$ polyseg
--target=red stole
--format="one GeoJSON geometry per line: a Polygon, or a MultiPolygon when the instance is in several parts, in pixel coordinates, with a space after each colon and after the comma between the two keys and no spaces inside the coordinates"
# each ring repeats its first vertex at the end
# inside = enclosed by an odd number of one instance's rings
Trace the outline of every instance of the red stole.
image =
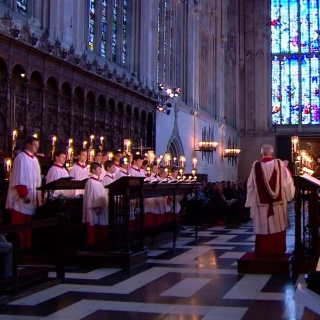
{"type": "MultiPolygon", "coordinates": [[[[268,205],[268,210],[267,214],[268,218],[274,215],[273,204],[278,203],[282,203],[281,180],[281,169],[280,165],[279,160],[275,160],[276,162],[274,166],[278,165],[279,171],[277,174],[276,166],[274,169],[269,181],[269,185],[272,191],[276,192],[277,176],[279,174],[279,192],[276,198],[274,200],[269,193],[266,185],[264,179],[264,173],[262,169],[261,162],[258,161],[256,162],[255,167],[255,172],[257,192],[259,200],[259,204],[264,205],[268,205]]],[[[273,160],[269,158],[263,158],[262,162],[267,162],[273,160]]]]}

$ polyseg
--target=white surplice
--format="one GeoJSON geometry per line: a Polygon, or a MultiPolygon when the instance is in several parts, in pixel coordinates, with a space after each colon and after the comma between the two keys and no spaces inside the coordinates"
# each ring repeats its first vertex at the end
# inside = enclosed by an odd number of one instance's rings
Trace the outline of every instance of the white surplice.
{"type": "MultiPolygon", "coordinates": [[[[48,171],[46,178],[46,183],[49,183],[53,181],[57,180],[61,178],[65,178],[69,177],[69,174],[66,169],[62,166],[58,164],[54,164],[48,171]]],[[[57,197],[61,195],[67,197],[72,197],[74,194],[74,190],[55,190],[52,194],[53,197],[57,197]]]]}
{"type": "Polygon", "coordinates": [[[8,191],[6,206],[7,209],[13,209],[24,214],[29,215],[34,215],[36,206],[41,205],[41,192],[36,190],[36,188],[41,186],[41,179],[40,166],[37,158],[25,150],[17,155],[17,156],[14,160],[11,178],[8,191]],[[28,197],[31,199],[29,204],[24,203],[24,200],[20,198],[15,187],[18,186],[25,186],[28,190],[28,197]]]}
{"type": "MultiPolygon", "coordinates": [[[[89,171],[88,166],[84,163],[75,163],[70,171],[70,177],[71,177],[75,180],[80,181],[89,178],[89,171]]],[[[84,190],[80,190],[74,190],[74,192],[75,196],[79,195],[84,194],[84,190]]]]}
{"type": "Polygon", "coordinates": [[[83,223],[89,223],[90,226],[97,225],[108,225],[107,195],[106,190],[97,176],[92,174],[86,183],[85,188],[83,202],[83,223]],[[101,208],[101,213],[97,214],[94,209],[97,208],[101,208]]]}

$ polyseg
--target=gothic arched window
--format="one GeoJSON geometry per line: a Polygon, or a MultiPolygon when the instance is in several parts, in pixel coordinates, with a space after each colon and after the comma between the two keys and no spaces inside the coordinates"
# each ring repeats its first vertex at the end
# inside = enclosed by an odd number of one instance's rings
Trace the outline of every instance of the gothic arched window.
{"type": "Polygon", "coordinates": [[[320,5],[318,0],[271,0],[271,42],[272,64],[271,76],[272,104],[272,122],[279,125],[316,124],[320,124],[320,118],[319,107],[320,103],[319,88],[319,75],[320,71],[319,52],[320,30],[319,9],[320,5]]]}
{"type": "Polygon", "coordinates": [[[100,53],[101,57],[106,57],[106,46],[107,28],[107,0],[102,0],[101,6],[101,40],[100,53]]]}
{"type": "Polygon", "coordinates": [[[117,0],[113,0],[112,9],[112,61],[115,62],[116,62],[117,54],[116,55],[117,47],[117,0]]]}
{"type": "Polygon", "coordinates": [[[89,3],[89,23],[88,27],[89,31],[88,38],[88,48],[90,51],[94,51],[95,32],[95,16],[96,12],[95,7],[95,0],[90,0],[89,3]]]}

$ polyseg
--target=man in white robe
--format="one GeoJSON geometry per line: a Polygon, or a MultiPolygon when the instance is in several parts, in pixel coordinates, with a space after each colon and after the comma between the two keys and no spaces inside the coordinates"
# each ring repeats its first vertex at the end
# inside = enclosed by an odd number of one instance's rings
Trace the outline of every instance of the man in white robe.
{"type": "MultiPolygon", "coordinates": [[[[74,164],[71,170],[70,171],[70,175],[73,179],[78,181],[86,179],[89,177],[89,172],[88,167],[86,163],[88,154],[86,149],[80,149],[77,154],[78,160],[78,162],[74,164]]],[[[75,193],[75,196],[84,194],[84,190],[75,190],[74,195],[75,193]]]]}
{"type": "MultiPolygon", "coordinates": [[[[66,154],[62,151],[57,151],[54,153],[54,157],[55,161],[53,165],[48,171],[46,178],[46,183],[49,183],[56,180],[63,178],[68,178],[69,176],[68,172],[63,166],[65,162],[66,158],[66,154]]],[[[53,191],[50,191],[53,198],[54,197],[55,198],[60,196],[71,197],[75,194],[74,193],[73,190],[57,190],[53,191]]]]}
{"type": "Polygon", "coordinates": [[[291,200],[294,196],[291,176],[281,160],[272,158],[273,150],[272,145],[263,145],[261,149],[262,161],[254,161],[247,185],[247,198],[245,206],[250,207],[251,217],[253,221],[253,227],[256,234],[255,249],[255,253],[260,256],[271,256],[284,254],[286,250],[286,229],[288,226],[288,221],[287,202],[291,200]]]}
{"type": "Polygon", "coordinates": [[[96,162],[92,162],[90,166],[91,176],[87,181],[85,187],[83,202],[83,221],[87,226],[87,244],[90,246],[103,242],[107,239],[108,231],[107,227],[108,223],[107,198],[106,190],[103,186],[99,178],[101,174],[101,164],[96,162]]]}
{"type": "MultiPolygon", "coordinates": [[[[32,216],[34,215],[36,207],[41,204],[41,192],[35,189],[41,186],[41,179],[40,166],[38,160],[35,156],[37,150],[39,146],[39,140],[34,137],[29,137],[26,142],[26,146],[25,150],[17,155],[14,161],[12,171],[8,192],[6,206],[7,209],[11,209],[11,218],[12,224],[24,224],[32,221],[32,216]]],[[[32,246],[32,237],[31,230],[28,230],[19,232],[20,236],[20,249],[30,249],[32,246]]]]}

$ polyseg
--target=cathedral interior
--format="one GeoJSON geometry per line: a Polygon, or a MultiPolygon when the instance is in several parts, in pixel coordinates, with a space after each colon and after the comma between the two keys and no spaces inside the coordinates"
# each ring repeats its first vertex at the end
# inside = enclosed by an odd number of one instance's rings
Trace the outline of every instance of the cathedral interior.
{"type": "MultiPolygon", "coordinates": [[[[66,150],[70,167],[78,150],[87,148],[89,157],[96,150],[112,153],[118,150],[138,152],[175,167],[198,183],[243,182],[248,179],[253,162],[261,158],[260,149],[263,144],[273,145],[275,157],[289,162],[296,189],[295,207],[289,215],[289,227],[286,235],[289,260],[280,260],[278,269],[271,272],[260,272],[256,270],[272,263],[263,260],[256,269],[239,269],[238,260],[254,250],[255,236],[250,218],[236,217],[237,223],[219,225],[205,213],[201,219],[196,216],[203,208],[193,207],[186,220],[176,221],[176,214],[165,227],[143,215],[144,210],[140,204],[136,226],[117,224],[118,216],[109,227],[111,243],[106,256],[84,253],[79,233],[83,231],[72,218],[82,209],[78,202],[65,202],[42,212],[50,217],[68,207],[66,225],[58,219],[35,221],[32,229],[38,242],[47,239],[41,225],[55,241],[36,245],[37,254],[22,253],[13,245],[14,266],[13,289],[10,281],[0,279],[0,320],[33,319],[187,319],[239,320],[254,319],[320,319],[320,295],[306,289],[304,275],[313,270],[320,255],[318,202],[320,181],[304,180],[302,174],[316,177],[320,167],[320,59],[320,0],[0,0],[0,234],[17,233],[10,221],[5,205],[15,149],[24,147],[29,136],[36,136],[39,140],[38,156],[43,176],[47,173],[55,150],[66,150]],[[47,262],[43,251],[55,256],[47,262]]],[[[130,188],[126,185],[112,191],[112,197],[120,199],[112,210],[119,215],[130,188]]],[[[162,192],[161,196],[183,197],[183,187],[162,192]]],[[[131,197],[154,197],[157,191],[141,187],[140,193],[131,197]]],[[[236,214],[247,215],[243,202],[236,214]]],[[[194,192],[193,187],[185,186],[185,192],[194,192]]]]}

